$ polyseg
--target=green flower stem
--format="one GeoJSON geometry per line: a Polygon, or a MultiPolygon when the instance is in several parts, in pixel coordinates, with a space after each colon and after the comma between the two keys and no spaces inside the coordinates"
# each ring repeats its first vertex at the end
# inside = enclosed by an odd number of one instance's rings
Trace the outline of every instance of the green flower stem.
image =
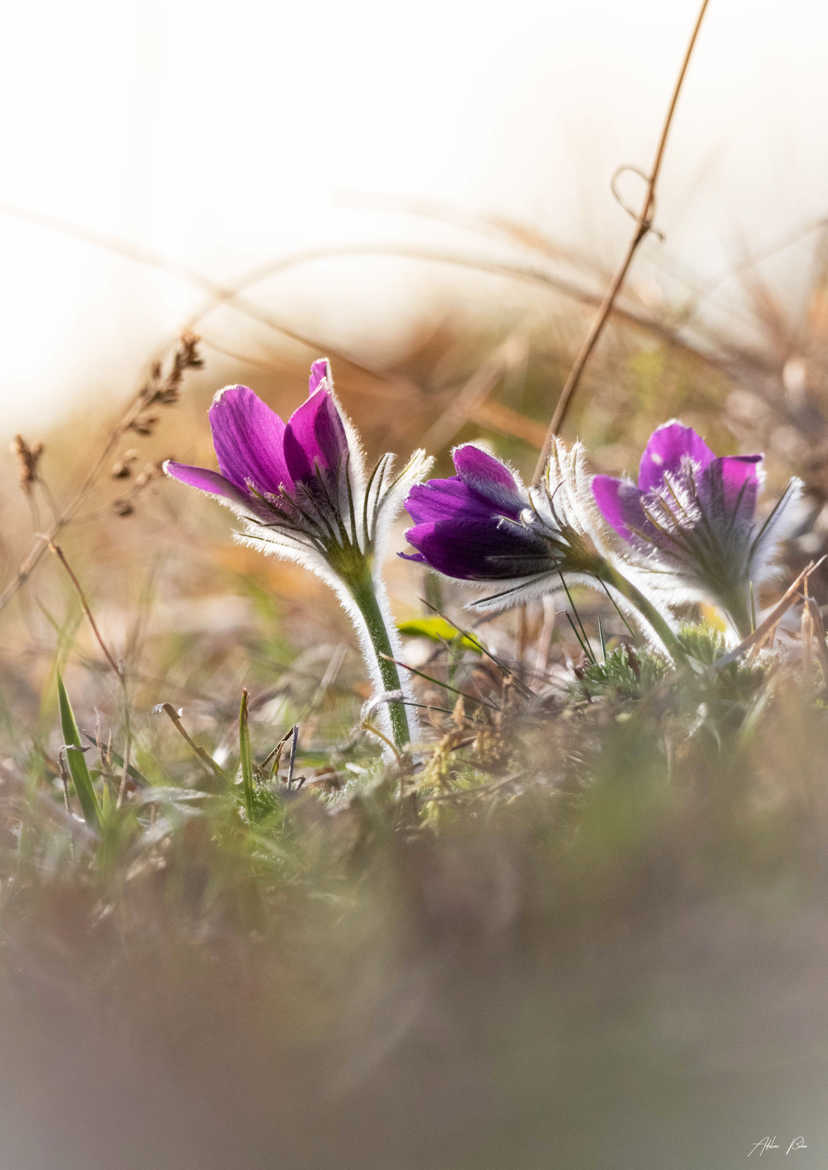
{"type": "Polygon", "coordinates": [[[601,567],[600,578],[608,585],[614,588],[632,604],[658,635],[668,652],[676,662],[686,659],[686,654],[678,639],[656,608],[636,586],[611,565],[605,562],[601,567]]]}
{"type": "MultiPolygon", "coordinates": [[[[366,572],[359,580],[348,585],[349,591],[364,620],[375,654],[379,674],[384,691],[398,691],[402,689],[399,673],[394,659],[394,649],[387,627],[384,613],[377,597],[376,590],[370,574],[366,572]]],[[[410,740],[410,729],[405,704],[398,699],[388,703],[393,739],[397,749],[403,752],[410,740]]]]}
{"type": "Polygon", "coordinates": [[[736,587],[731,593],[722,594],[719,600],[721,606],[730,618],[741,640],[753,633],[754,623],[747,590],[736,587]]]}

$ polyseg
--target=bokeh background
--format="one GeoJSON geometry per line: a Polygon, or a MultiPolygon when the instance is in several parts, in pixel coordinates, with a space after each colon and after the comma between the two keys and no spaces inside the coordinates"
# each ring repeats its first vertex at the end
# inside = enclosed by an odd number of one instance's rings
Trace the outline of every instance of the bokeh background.
{"type": "MultiPolygon", "coordinates": [[[[248,844],[226,804],[200,819],[174,800],[148,832],[99,865],[82,830],[61,821],[55,674],[59,662],[83,729],[123,744],[122,698],[62,566],[49,554],[0,614],[0,999],[9,1050],[0,1105],[10,1165],[150,1170],[268,1165],[541,1170],[555,1165],[730,1170],[765,1133],[809,1141],[790,1165],[824,1166],[825,891],[824,693],[799,701],[800,675],[782,675],[761,706],[743,678],[695,721],[655,697],[635,708],[595,702],[583,719],[515,716],[538,783],[486,803],[434,804],[428,833],[409,841],[369,799],[328,818],[311,798],[295,802],[274,842],[248,844]]],[[[128,679],[133,761],[157,786],[205,784],[188,748],[156,707],[171,702],[196,740],[231,768],[240,688],[248,687],[256,757],[300,720],[302,774],[370,775],[363,755],[344,752],[367,689],[346,621],[323,587],[299,571],[231,545],[227,514],[158,475],[161,458],[212,462],[206,409],[217,386],[245,381],[284,414],[303,398],[309,361],[328,352],[341,398],[373,454],[426,444],[446,467],[452,442],[482,438],[529,475],[558,393],[629,237],[643,182],[631,168],[648,168],[697,6],[684,0],[486,4],[210,5],[139,1],[17,6],[0,47],[2,125],[0,438],[44,443],[36,492],[22,491],[15,455],[0,458],[0,589],[105,449],[100,473],[58,538],[128,679]],[[118,431],[122,412],[186,327],[200,334],[204,367],[186,372],[179,399],[142,430],[118,431]]],[[[823,141],[828,18],[811,0],[711,2],[682,95],[659,184],[656,217],[566,422],[602,471],[632,470],[649,432],[679,414],[722,452],[764,450],[771,492],[796,472],[807,484],[798,532],[785,553],[788,576],[828,547],[828,162],[823,141]]],[[[575,654],[565,622],[534,610],[486,624],[487,644],[511,660],[522,653],[559,699],[571,685],[575,654]]],[[[461,621],[463,596],[392,559],[387,576],[398,616],[421,614],[424,592],[461,621]]],[[[435,648],[410,640],[407,655],[424,662],[435,648]]],[[[457,728],[431,725],[432,747],[457,728]]],[[[815,573],[810,586],[822,602],[827,578],[815,573]]]]}
{"type": "MultiPolygon", "coordinates": [[[[696,8],[692,2],[610,4],[578,0],[503,5],[426,2],[405,17],[378,3],[263,6],[242,1],[231,12],[194,2],[29,4],[13,13],[2,51],[4,177],[0,225],[3,262],[3,428],[34,427],[70,413],[76,402],[115,403],[145,357],[206,302],[193,276],[226,289],[303,250],[367,245],[534,261],[591,289],[601,286],[631,227],[609,191],[610,175],[623,164],[647,169],[696,8]],[[512,237],[493,230],[492,219],[519,229],[512,237]],[[538,235],[555,248],[537,255],[538,235]]],[[[677,116],[660,187],[658,223],[666,239],[649,238],[636,264],[636,286],[651,311],[686,311],[741,335],[751,327],[738,266],[765,256],[758,269],[793,311],[807,285],[815,222],[825,216],[826,170],[819,132],[828,94],[823,52],[827,18],[811,1],[734,0],[709,11],[677,116]]],[[[245,285],[245,295],[277,321],[325,346],[337,345],[379,366],[405,354],[412,324],[461,306],[471,315],[519,305],[526,290],[508,280],[487,280],[434,261],[345,258],[307,263],[245,285]]],[[[209,313],[201,325],[208,342],[266,361],[284,348],[280,335],[226,308],[209,313]]],[[[628,204],[639,202],[640,180],[629,172],[618,185],[628,204]]]]}

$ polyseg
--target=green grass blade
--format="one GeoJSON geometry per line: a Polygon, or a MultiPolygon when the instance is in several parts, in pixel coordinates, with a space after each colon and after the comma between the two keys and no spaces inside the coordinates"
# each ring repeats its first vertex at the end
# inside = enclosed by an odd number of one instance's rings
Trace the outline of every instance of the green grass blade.
{"type": "Polygon", "coordinates": [[[248,690],[243,689],[240,709],[239,722],[240,766],[242,778],[244,801],[249,824],[253,822],[255,813],[254,779],[250,745],[248,714],[248,690]]]}
{"type": "MultiPolygon", "coordinates": [[[[150,780],[139,771],[134,765],[130,764],[128,768],[128,774],[138,787],[147,787],[151,786],[150,780]]],[[[123,757],[111,746],[107,744],[106,751],[106,756],[110,758],[113,764],[123,771],[124,761],[123,757]]],[[[99,747],[98,739],[90,733],[83,729],[80,729],[84,739],[88,741],[89,745],[95,747],[99,747]]]]}
{"type": "Polygon", "coordinates": [[[59,671],[57,677],[59,708],[62,733],[67,763],[77,797],[79,801],[87,825],[94,830],[99,830],[101,821],[99,805],[83,752],[80,735],[73,711],[59,671]]]}

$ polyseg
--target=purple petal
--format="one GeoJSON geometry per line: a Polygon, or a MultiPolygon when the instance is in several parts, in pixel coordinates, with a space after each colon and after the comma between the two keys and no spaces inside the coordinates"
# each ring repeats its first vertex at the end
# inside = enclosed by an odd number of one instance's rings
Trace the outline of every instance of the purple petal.
{"type": "Polygon", "coordinates": [[[214,497],[225,499],[257,514],[261,511],[256,501],[240,490],[223,476],[214,471],[167,460],[162,467],[166,475],[214,497]]]}
{"type": "Polygon", "coordinates": [[[326,470],[335,470],[344,464],[348,451],[347,437],[336,403],[326,387],[310,396],[291,416],[285,429],[284,442],[285,461],[295,483],[309,479],[314,475],[314,463],[326,470]]]}
{"type": "Polygon", "coordinates": [[[643,492],[630,481],[618,479],[604,475],[595,475],[592,480],[592,491],[597,504],[605,520],[618,534],[628,541],[634,540],[637,532],[648,531],[650,526],[642,505],[643,492]]]}
{"type": "Polygon", "coordinates": [[[333,388],[333,381],[330,364],[328,358],[321,358],[312,363],[309,381],[309,396],[311,396],[318,390],[323,378],[327,381],[328,390],[333,388]]]}
{"type": "Polygon", "coordinates": [[[494,515],[492,506],[475,495],[458,476],[447,479],[432,479],[426,483],[413,486],[405,502],[405,507],[416,524],[425,523],[442,519],[469,517],[488,521],[494,515]]]}
{"type": "Polygon", "coordinates": [[[713,518],[727,517],[729,522],[733,517],[751,522],[754,515],[759,486],[758,465],[762,459],[762,455],[718,457],[706,466],[699,482],[699,499],[705,514],[713,518]]]}
{"type": "Polygon", "coordinates": [[[253,391],[244,386],[231,386],[217,393],[209,413],[215,449],[221,471],[228,480],[242,491],[247,491],[247,485],[250,481],[260,492],[277,493],[282,483],[290,491],[293,486],[284,457],[285,424],[253,391]]]}
{"type": "Polygon", "coordinates": [[[551,559],[544,541],[524,528],[509,524],[499,524],[491,519],[458,518],[417,524],[406,532],[406,538],[420,555],[411,559],[421,560],[447,576],[468,580],[493,580],[532,576],[550,568],[551,559]]]}
{"type": "Polygon", "coordinates": [[[645,493],[658,488],[666,471],[675,474],[681,470],[683,459],[688,456],[703,469],[716,457],[700,436],[692,429],[674,421],[661,426],[651,435],[641,459],[637,486],[645,493]]]}
{"type": "Polygon", "coordinates": [[[501,511],[517,519],[525,505],[525,501],[522,497],[517,482],[507,467],[497,459],[470,443],[456,448],[453,453],[453,461],[459,476],[467,486],[493,504],[501,511]]]}
{"type": "Polygon", "coordinates": [[[754,498],[759,486],[758,465],[762,460],[763,456],[759,454],[754,455],[722,457],[714,460],[710,467],[711,471],[716,468],[716,474],[720,476],[723,487],[725,499],[729,504],[735,504],[746,489],[753,489],[754,498]]]}

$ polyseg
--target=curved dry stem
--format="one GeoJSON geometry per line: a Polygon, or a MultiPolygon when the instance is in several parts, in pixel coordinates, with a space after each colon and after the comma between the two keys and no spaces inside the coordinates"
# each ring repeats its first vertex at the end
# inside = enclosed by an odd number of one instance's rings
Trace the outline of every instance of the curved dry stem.
{"type": "Polygon", "coordinates": [[[535,483],[540,479],[551,449],[552,441],[561,428],[586,366],[608,319],[614,308],[615,302],[639,245],[651,230],[655,205],[656,187],[676,107],[692,54],[709,1],[703,0],[679,70],[661,132],[643,203],[635,225],[634,232],[624,257],[572,367],[556,404],[548,429],[546,440],[540,454],[534,476],[535,483]]]}

